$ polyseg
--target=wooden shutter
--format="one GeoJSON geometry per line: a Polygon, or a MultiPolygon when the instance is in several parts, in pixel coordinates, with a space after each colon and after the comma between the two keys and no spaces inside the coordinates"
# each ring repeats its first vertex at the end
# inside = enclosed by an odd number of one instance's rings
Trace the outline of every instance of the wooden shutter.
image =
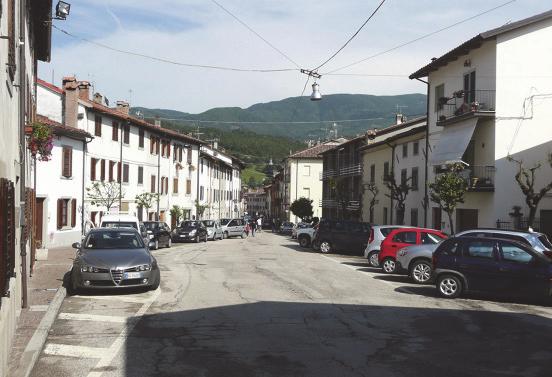
{"type": "Polygon", "coordinates": [[[114,141],[118,141],[118,138],[119,124],[117,121],[113,121],[112,124],[112,140],[114,141]]]}
{"type": "Polygon", "coordinates": [[[143,129],[139,129],[138,134],[139,132],[139,148],[143,148],[144,146],[144,131],[143,129]]]}
{"type": "Polygon", "coordinates": [[[166,157],[169,158],[170,158],[171,154],[170,141],[167,141],[165,142],[166,146],[166,155],[167,153],[166,157]]]}
{"type": "Polygon", "coordinates": [[[150,191],[151,193],[155,193],[156,192],[155,187],[156,189],[156,177],[155,175],[151,175],[151,180],[150,191]]]}
{"type": "Polygon", "coordinates": [[[97,159],[93,158],[91,158],[90,173],[90,177],[91,181],[95,181],[96,179],[96,165],[97,159]]]}
{"type": "Polygon", "coordinates": [[[154,138],[150,136],[150,154],[153,154],[154,152],[154,138]]]}
{"type": "Polygon", "coordinates": [[[58,199],[57,202],[57,229],[60,230],[63,226],[62,222],[63,214],[62,215],[63,209],[63,199],[58,199]]]}
{"type": "Polygon", "coordinates": [[[191,184],[192,184],[191,180],[188,179],[186,183],[186,194],[191,194],[191,184]]]}
{"type": "Polygon", "coordinates": [[[102,127],[101,129],[102,121],[102,117],[98,115],[96,115],[95,118],[95,136],[97,136],[101,137],[101,133],[102,127]]]}
{"type": "Polygon", "coordinates": [[[123,181],[124,183],[128,183],[129,181],[129,166],[128,164],[124,164],[123,167],[123,181]]]}
{"type": "Polygon", "coordinates": [[[123,133],[123,139],[124,143],[128,145],[129,144],[130,132],[130,125],[126,124],[128,125],[124,125],[123,128],[124,132],[123,133]]]}
{"type": "Polygon", "coordinates": [[[138,184],[143,184],[143,168],[144,167],[140,166],[138,168],[138,184]]]}
{"type": "Polygon", "coordinates": [[[173,178],[173,193],[178,193],[178,178],[173,178]]]}
{"type": "Polygon", "coordinates": [[[76,199],[72,199],[71,202],[71,226],[73,229],[76,225],[76,217],[77,207],[77,203],[76,199]]]}
{"type": "Polygon", "coordinates": [[[187,150],[187,161],[190,165],[192,162],[192,150],[193,149],[189,148],[187,150]]]}
{"type": "Polygon", "coordinates": [[[62,176],[68,178],[72,177],[72,147],[66,146],[65,145],[62,149],[62,176]]]}
{"type": "Polygon", "coordinates": [[[100,169],[101,169],[100,174],[101,180],[102,182],[105,181],[105,159],[103,159],[101,160],[100,169]]]}
{"type": "Polygon", "coordinates": [[[8,30],[8,57],[7,70],[9,74],[11,81],[14,81],[15,77],[16,67],[16,43],[15,26],[16,22],[15,13],[15,0],[8,0],[7,3],[8,30]]]}

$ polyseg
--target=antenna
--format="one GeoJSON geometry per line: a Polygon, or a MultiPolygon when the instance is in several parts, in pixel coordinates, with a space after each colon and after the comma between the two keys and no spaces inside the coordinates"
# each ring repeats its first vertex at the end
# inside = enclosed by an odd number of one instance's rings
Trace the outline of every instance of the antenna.
{"type": "Polygon", "coordinates": [[[129,106],[132,102],[132,96],[133,90],[131,89],[128,90],[129,94],[129,100],[128,98],[129,106]]]}
{"type": "Polygon", "coordinates": [[[396,107],[396,114],[402,114],[402,109],[407,108],[409,107],[406,105],[401,105],[397,104],[396,107]]]}
{"type": "Polygon", "coordinates": [[[204,134],[205,133],[200,132],[200,126],[198,123],[196,131],[193,133],[195,134],[197,139],[200,139],[200,136],[204,134]]]}

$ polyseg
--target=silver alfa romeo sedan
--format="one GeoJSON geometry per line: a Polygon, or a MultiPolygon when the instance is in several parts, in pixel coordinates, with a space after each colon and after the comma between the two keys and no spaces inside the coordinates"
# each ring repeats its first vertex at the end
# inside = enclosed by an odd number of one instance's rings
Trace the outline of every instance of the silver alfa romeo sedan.
{"type": "Polygon", "coordinates": [[[90,230],[82,244],[77,242],[72,245],[77,251],[71,274],[71,288],[75,291],[82,289],[99,289],[142,287],[154,290],[158,288],[160,283],[160,273],[156,260],[152,255],[137,230],[130,228],[98,228],[90,230]]]}

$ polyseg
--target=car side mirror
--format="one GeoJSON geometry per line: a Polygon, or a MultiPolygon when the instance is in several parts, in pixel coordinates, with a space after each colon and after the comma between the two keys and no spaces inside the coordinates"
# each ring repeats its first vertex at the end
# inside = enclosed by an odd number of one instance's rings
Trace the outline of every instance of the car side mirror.
{"type": "Polygon", "coordinates": [[[80,249],[81,247],[81,243],[79,242],[74,242],[72,245],[73,248],[76,249],[80,249]]]}

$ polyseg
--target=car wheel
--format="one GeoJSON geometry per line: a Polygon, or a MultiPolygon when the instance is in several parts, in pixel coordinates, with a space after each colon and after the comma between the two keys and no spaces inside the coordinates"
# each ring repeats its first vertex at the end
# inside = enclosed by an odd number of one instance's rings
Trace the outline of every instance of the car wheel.
{"type": "Polygon", "coordinates": [[[411,270],[410,276],[413,281],[418,284],[424,284],[428,282],[431,278],[432,272],[432,268],[431,264],[427,261],[423,260],[419,260],[412,265],[411,270]]]}
{"type": "Polygon", "coordinates": [[[396,267],[396,263],[394,259],[389,257],[383,260],[382,265],[383,272],[387,274],[391,274],[395,273],[396,267]]]}
{"type": "Polygon", "coordinates": [[[332,249],[332,247],[329,241],[321,241],[319,247],[320,252],[324,253],[325,254],[331,253],[332,249]]]}
{"type": "Polygon", "coordinates": [[[198,235],[196,235],[195,239],[195,243],[199,243],[200,241],[200,236],[198,235]]]}
{"type": "Polygon", "coordinates": [[[224,238],[228,239],[229,237],[229,235],[227,231],[225,232],[224,233],[224,238]]]}
{"type": "Polygon", "coordinates": [[[307,248],[309,246],[310,242],[309,238],[306,236],[300,236],[299,239],[299,245],[304,248],[307,248]]]}
{"type": "Polygon", "coordinates": [[[244,239],[246,237],[245,232],[242,232],[241,234],[241,238],[244,239]]]}
{"type": "Polygon", "coordinates": [[[440,275],[437,281],[437,287],[440,295],[445,298],[455,298],[460,296],[462,292],[463,288],[463,284],[460,278],[454,275],[450,274],[446,274],[444,275],[440,275]]]}
{"type": "Polygon", "coordinates": [[[172,240],[170,237],[167,243],[167,248],[171,248],[172,246],[172,240]]]}
{"type": "Polygon", "coordinates": [[[379,251],[372,251],[368,256],[368,260],[371,266],[375,268],[379,267],[379,251]]]}
{"type": "Polygon", "coordinates": [[[154,244],[154,250],[158,250],[159,248],[159,242],[157,239],[154,244]]]}
{"type": "Polygon", "coordinates": [[[157,290],[159,288],[160,282],[160,275],[158,275],[156,281],[150,286],[150,290],[157,290]]]}

